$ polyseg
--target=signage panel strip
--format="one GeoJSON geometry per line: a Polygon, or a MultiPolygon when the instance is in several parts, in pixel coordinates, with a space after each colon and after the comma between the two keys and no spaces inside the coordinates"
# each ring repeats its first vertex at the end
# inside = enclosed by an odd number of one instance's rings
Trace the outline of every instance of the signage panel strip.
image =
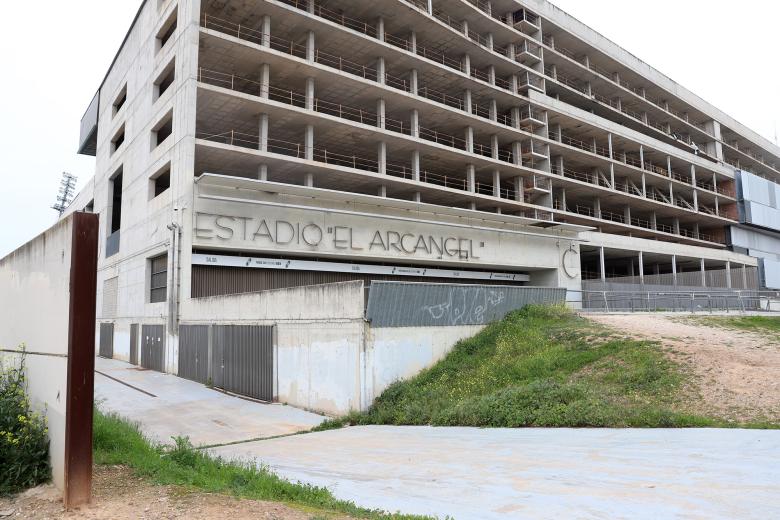
{"type": "Polygon", "coordinates": [[[315,261],[292,259],[200,254],[192,254],[192,265],[198,265],[268,269],[350,273],[417,277],[507,281],[526,282],[531,278],[526,274],[512,273],[503,273],[484,271],[470,271],[419,267],[393,266],[315,261]]]}

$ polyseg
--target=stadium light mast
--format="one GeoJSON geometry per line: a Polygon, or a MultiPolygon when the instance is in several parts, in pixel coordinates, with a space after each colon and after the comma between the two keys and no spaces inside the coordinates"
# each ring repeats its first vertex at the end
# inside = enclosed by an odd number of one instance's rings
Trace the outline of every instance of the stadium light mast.
{"type": "Polygon", "coordinates": [[[57,197],[56,202],[51,208],[58,211],[60,217],[63,214],[72,201],[74,196],[77,177],[67,172],[63,172],[57,197]]]}

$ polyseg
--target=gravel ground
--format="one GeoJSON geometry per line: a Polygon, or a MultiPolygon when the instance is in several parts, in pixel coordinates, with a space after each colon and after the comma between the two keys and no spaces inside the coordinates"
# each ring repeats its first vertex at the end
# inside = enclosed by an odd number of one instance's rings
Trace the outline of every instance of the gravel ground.
{"type": "Polygon", "coordinates": [[[617,330],[634,338],[660,341],[674,359],[690,369],[698,383],[697,390],[707,411],[735,421],[767,420],[775,422],[780,421],[780,343],[776,337],[749,332],[733,330],[701,324],[694,319],[663,315],[597,315],[589,316],[592,320],[617,330]]]}
{"type": "Polygon", "coordinates": [[[131,470],[118,466],[96,466],[93,475],[93,500],[91,504],[70,512],[64,511],[60,493],[51,485],[39,486],[13,498],[0,498],[0,520],[33,519],[50,520],[67,519],[92,519],[96,520],[123,519],[202,519],[248,520],[253,519],[288,520],[306,520],[322,517],[303,512],[278,503],[239,499],[224,495],[194,492],[173,486],[154,486],[133,475],[131,470]]]}

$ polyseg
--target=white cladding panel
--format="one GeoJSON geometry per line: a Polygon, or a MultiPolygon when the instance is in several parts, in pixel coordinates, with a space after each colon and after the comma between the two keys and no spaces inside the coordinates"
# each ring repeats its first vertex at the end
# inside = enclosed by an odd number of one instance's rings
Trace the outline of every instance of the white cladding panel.
{"type": "Polygon", "coordinates": [[[295,253],[323,258],[348,258],[353,260],[398,261],[466,267],[487,267],[543,269],[560,269],[565,251],[576,241],[572,238],[543,236],[507,226],[506,231],[475,226],[432,223],[407,217],[361,215],[318,208],[306,209],[282,207],[260,203],[225,202],[198,198],[193,216],[193,247],[227,250],[258,251],[289,254],[295,253]]]}

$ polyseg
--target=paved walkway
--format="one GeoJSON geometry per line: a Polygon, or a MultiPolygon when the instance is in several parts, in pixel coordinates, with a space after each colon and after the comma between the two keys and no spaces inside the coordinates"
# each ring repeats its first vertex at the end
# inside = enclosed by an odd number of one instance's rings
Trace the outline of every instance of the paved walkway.
{"type": "MultiPolygon", "coordinates": [[[[336,496],[366,507],[460,519],[530,518],[535,519],[650,519],[667,518],[706,519],[780,519],[780,431],[692,429],[686,430],[507,429],[378,427],[360,427],[222,446],[209,451],[224,457],[266,464],[284,478],[330,488],[336,496]]],[[[175,376],[140,370],[120,361],[97,359],[97,370],[138,388],[134,389],[101,375],[96,375],[96,396],[102,408],[141,423],[144,432],[153,439],[169,442],[172,435],[189,435],[195,445],[220,444],[296,432],[318,424],[323,417],[285,406],[260,404],[225,395],[175,376]]]]}
{"type": "Polygon", "coordinates": [[[526,518],[531,519],[658,519],[662,518],[711,519],[757,519],[780,518],[780,431],[717,430],[491,429],[369,426],[290,437],[214,449],[221,456],[262,461],[283,477],[330,488],[337,496],[372,508],[466,519],[526,518]]]}
{"type": "Polygon", "coordinates": [[[99,409],[116,413],[129,420],[140,423],[145,434],[156,442],[171,443],[172,436],[189,436],[194,446],[212,445],[289,434],[310,429],[323,421],[324,417],[284,405],[259,403],[230,396],[208,388],[201,384],[177,377],[139,368],[121,361],[96,358],[95,397],[99,409]]]}

